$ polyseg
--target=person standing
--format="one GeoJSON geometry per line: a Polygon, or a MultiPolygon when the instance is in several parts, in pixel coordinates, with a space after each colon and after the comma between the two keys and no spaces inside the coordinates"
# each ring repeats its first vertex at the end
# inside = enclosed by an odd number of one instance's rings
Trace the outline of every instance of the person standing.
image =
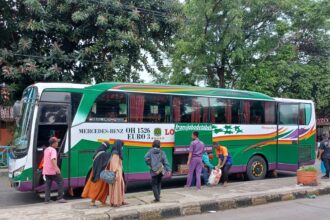
{"type": "Polygon", "coordinates": [[[63,181],[63,177],[61,176],[61,172],[58,166],[57,161],[57,153],[56,149],[57,149],[59,144],[59,140],[55,137],[51,137],[49,140],[49,147],[46,148],[44,152],[44,158],[43,160],[44,162],[42,174],[44,175],[46,184],[45,193],[45,202],[47,205],[50,201],[50,197],[52,182],[55,181],[58,187],[58,197],[57,201],[60,203],[65,203],[66,201],[63,197],[64,192],[63,181]]]}
{"type": "Polygon", "coordinates": [[[329,134],[328,132],[324,132],[322,135],[322,140],[320,144],[318,156],[318,159],[322,160],[322,161],[324,164],[326,170],[325,175],[321,178],[323,179],[327,179],[329,178],[330,168],[330,147],[329,134]]]}
{"type": "Polygon", "coordinates": [[[218,164],[216,167],[216,169],[221,169],[222,173],[222,175],[221,182],[225,185],[223,186],[227,186],[229,172],[233,162],[232,159],[231,155],[229,154],[228,149],[224,146],[220,146],[219,143],[215,142],[214,141],[213,145],[216,150],[216,155],[218,159],[218,164]]]}
{"type": "Polygon", "coordinates": [[[152,180],[151,181],[152,188],[155,199],[154,202],[159,202],[160,200],[161,188],[161,181],[165,171],[168,176],[172,175],[171,174],[171,169],[168,162],[166,155],[160,148],[161,144],[159,140],[154,140],[152,145],[152,149],[150,149],[147,153],[144,158],[146,163],[150,168],[150,172],[152,180]]]}
{"type": "MultiPolygon", "coordinates": [[[[195,173],[196,177],[200,177],[203,165],[202,159],[202,155],[204,150],[204,143],[200,141],[198,137],[199,135],[198,131],[194,131],[192,134],[192,138],[193,140],[190,146],[187,164],[189,168],[189,171],[186,184],[186,187],[190,187],[192,183],[193,176],[195,173]]],[[[199,191],[201,188],[201,178],[196,178],[196,186],[199,191]]]]}
{"type": "Polygon", "coordinates": [[[110,156],[111,158],[111,153],[107,152],[109,148],[109,143],[107,142],[103,142],[99,148],[98,148],[93,157],[93,167],[88,179],[83,190],[82,195],[83,198],[90,198],[91,200],[90,204],[91,206],[95,206],[95,201],[97,200],[101,202],[102,206],[106,206],[106,200],[108,196],[109,192],[109,184],[100,179],[100,175],[102,171],[106,169],[106,168],[109,164],[110,156]]]}
{"type": "Polygon", "coordinates": [[[123,142],[120,140],[116,140],[113,147],[112,146],[111,154],[111,158],[109,168],[109,170],[114,172],[116,176],[116,179],[114,183],[109,185],[110,206],[114,207],[118,207],[127,204],[124,202],[125,190],[125,186],[123,174],[122,160],[123,160],[122,152],[123,148],[123,142]]]}
{"type": "MultiPolygon", "coordinates": [[[[202,179],[203,177],[204,184],[209,186],[208,182],[209,174],[210,176],[210,171],[214,169],[215,168],[213,164],[211,164],[208,153],[205,151],[202,156],[203,167],[202,168],[202,179]]],[[[196,183],[196,177],[195,175],[193,176],[192,185],[194,186],[196,183]]]]}

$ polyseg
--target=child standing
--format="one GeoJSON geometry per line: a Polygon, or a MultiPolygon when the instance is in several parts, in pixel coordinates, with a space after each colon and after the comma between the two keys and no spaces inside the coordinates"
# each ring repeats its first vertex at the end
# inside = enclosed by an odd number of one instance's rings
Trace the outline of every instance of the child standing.
{"type": "Polygon", "coordinates": [[[168,161],[166,155],[160,148],[160,141],[158,140],[154,140],[152,147],[145,156],[144,158],[146,163],[150,168],[150,173],[152,178],[151,183],[155,199],[154,202],[160,202],[161,184],[162,178],[165,172],[166,172],[169,177],[171,174],[171,169],[168,163],[168,161]]]}

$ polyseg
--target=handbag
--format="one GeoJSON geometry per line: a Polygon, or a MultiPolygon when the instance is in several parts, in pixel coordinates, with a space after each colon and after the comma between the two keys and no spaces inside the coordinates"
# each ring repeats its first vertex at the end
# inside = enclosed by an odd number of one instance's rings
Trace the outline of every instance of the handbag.
{"type": "MultiPolygon", "coordinates": [[[[116,178],[116,173],[112,171],[108,170],[104,169],[106,170],[103,170],[100,174],[100,179],[109,184],[113,184],[115,182],[116,178]]],[[[111,156],[108,162],[109,163],[110,163],[112,156],[111,156]]]]}
{"type": "Polygon", "coordinates": [[[154,173],[157,175],[165,173],[164,172],[164,167],[162,164],[157,171],[154,173]]]}
{"type": "Polygon", "coordinates": [[[113,184],[115,182],[116,178],[116,173],[112,171],[107,170],[103,170],[100,174],[100,179],[109,184],[113,184]]]}

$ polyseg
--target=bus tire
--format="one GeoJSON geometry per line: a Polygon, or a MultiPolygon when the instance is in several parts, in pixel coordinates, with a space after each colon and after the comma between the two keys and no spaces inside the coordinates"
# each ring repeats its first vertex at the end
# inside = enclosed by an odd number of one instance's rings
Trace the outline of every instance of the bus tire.
{"type": "Polygon", "coordinates": [[[264,179],[267,173],[267,164],[264,158],[260,156],[256,155],[251,158],[248,163],[247,168],[246,174],[248,179],[251,180],[257,180],[264,179]]]}

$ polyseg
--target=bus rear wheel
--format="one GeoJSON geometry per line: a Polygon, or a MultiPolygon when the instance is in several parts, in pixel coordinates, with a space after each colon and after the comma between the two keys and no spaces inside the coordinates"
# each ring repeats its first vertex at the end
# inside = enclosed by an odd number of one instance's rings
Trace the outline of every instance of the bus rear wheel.
{"type": "Polygon", "coordinates": [[[263,157],[256,155],[258,156],[253,156],[248,162],[246,174],[249,180],[257,180],[264,179],[267,173],[267,166],[266,162],[263,157]]]}

